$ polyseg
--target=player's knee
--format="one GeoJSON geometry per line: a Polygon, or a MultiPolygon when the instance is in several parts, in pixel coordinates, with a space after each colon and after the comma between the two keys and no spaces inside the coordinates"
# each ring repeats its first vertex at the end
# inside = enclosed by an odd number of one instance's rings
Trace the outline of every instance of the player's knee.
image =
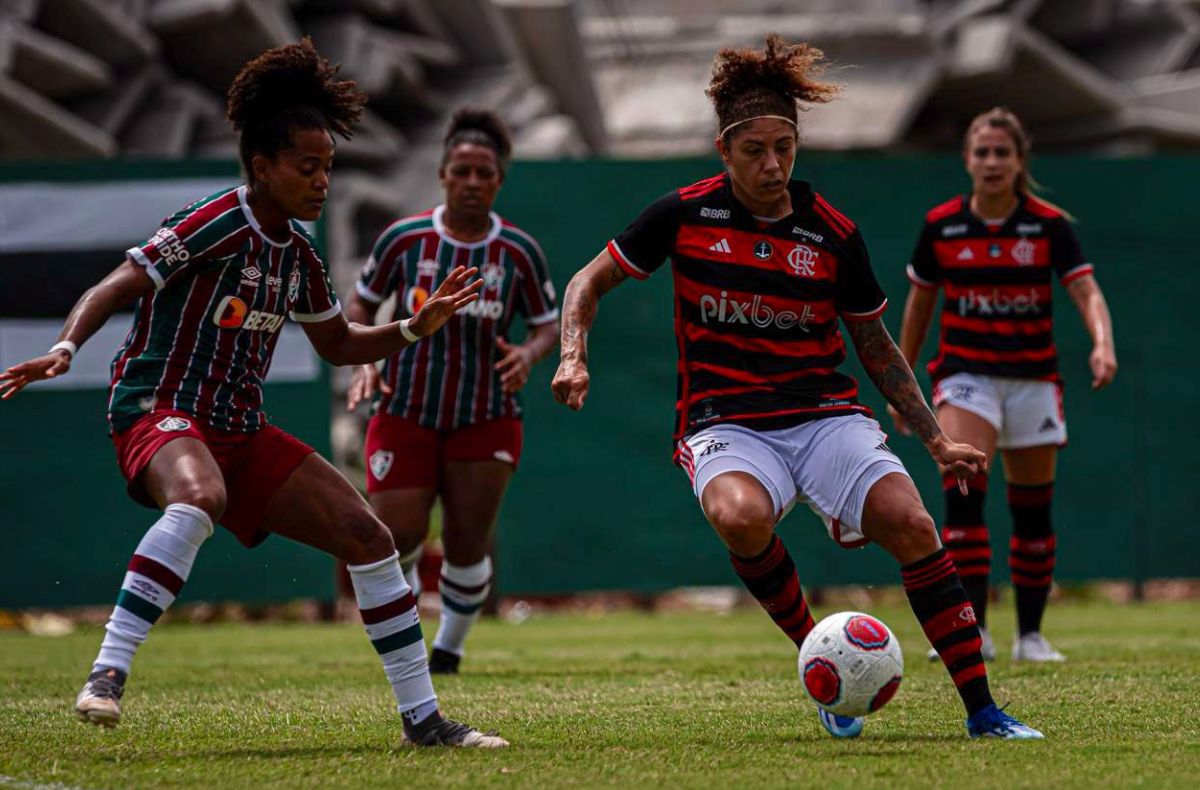
{"type": "Polygon", "coordinates": [[[346,516],[342,524],[348,533],[342,559],[351,564],[364,564],[376,561],[392,555],[396,549],[391,533],[383,523],[367,508],[363,507],[346,516]]]}
{"type": "Polygon", "coordinates": [[[172,497],[172,504],[186,504],[201,509],[211,518],[214,523],[219,521],[225,510],[227,502],[224,486],[218,483],[194,482],[187,484],[172,497]]]}
{"type": "Polygon", "coordinates": [[[752,556],[762,551],[769,542],[774,529],[774,514],[769,507],[764,507],[756,503],[744,500],[719,500],[712,503],[706,512],[709,520],[729,549],[738,556],[752,556]]]}
{"type": "Polygon", "coordinates": [[[897,531],[898,542],[908,557],[922,557],[932,553],[937,550],[940,544],[936,526],[931,516],[923,507],[915,507],[909,509],[901,516],[897,531]]]}

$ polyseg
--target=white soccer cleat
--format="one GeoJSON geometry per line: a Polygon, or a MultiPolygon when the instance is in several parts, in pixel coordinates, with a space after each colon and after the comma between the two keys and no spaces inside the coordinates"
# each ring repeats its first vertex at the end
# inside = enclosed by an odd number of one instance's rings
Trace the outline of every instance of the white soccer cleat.
{"type": "Polygon", "coordinates": [[[1018,637],[1013,646],[1012,657],[1014,661],[1023,661],[1047,663],[1060,663],[1066,661],[1066,657],[1051,646],[1040,632],[1031,632],[1018,637]]]}
{"type": "MultiPolygon", "coordinates": [[[[994,641],[987,628],[980,627],[981,645],[981,654],[984,661],[991,662],[995,660],[996,656],[996,650],[994,641]]],[[[935,648],[930,648],[926,655],[927,659],[931,662],[937,661],[939,657],[938,653],[935,648]]]]}
{"type": "Polygon", "coordinates": [[[75,705],[75,712],[81,721],[113,729],[118,724],[121,715],[120,702],[126,677],[126,673],[110,668],[98,670],[90,674],[84,686],[77,697],[75,705]]]}

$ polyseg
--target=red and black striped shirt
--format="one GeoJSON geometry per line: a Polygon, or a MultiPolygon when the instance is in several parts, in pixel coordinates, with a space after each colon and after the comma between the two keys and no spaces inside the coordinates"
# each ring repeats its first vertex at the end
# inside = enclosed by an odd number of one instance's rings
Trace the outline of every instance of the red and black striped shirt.
{"type": "Polygon", "coordinates": [[[928,366],[934,381],[959,371],[1010,378],[1058,381],[1057,354],[1052,335],[1052,268],[1063,286],[1094,271],[1086,260],[1069,221],[1059,210],[1033,197],[1024,197],[1012,215],[1001,223],[987,223],[970,211],[968,197],[959,196],[929,211],[907,272],[916,287],[945,290],[938,355],[928,366]]]}
{"type": "Polygon", "coordinates": [[[837,369],[847,356],[837,320],[873,320],[883,313],[887,301],[872,271],[864,243],[854,223],[831,206],[805,182],[790,181],[793,214],[773,222],[758,219],[734,197],[728,176],[723,174],[672,192],[653,203],[607,247],[627,275],[644,280],[670,257],[674,281],[678,371],[676,440],[714,424],[732,423],[758,430],[777,430],[813,419],[870,411],[857,402],[857,382],[837,369]]]}

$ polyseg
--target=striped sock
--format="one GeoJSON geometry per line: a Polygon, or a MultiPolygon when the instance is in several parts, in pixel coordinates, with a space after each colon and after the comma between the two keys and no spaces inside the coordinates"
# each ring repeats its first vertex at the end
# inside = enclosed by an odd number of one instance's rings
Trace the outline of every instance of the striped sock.
{"type": "Polygon", "coordinates": [[[967,480],[968,494],[964,496],[959,490],[957,477],[951,472],[942,477],[945,500],[945,521],[942,532],[943,543],[954,564],[974,610],[980,627],[985,627],[991,558],[988,530],[984,522],[984,505],[988,480],[986,474],[979,474],[967,480]]]}
{"type": "Polygon", "coordinates": [[[455,566],[444,560],[442,565],[440,587],[443,606],[439,628],[432,647],[461,656],[464,651],[464,643],[470,628],[478,618],[480,609],[489,595],[492,577],[492,565],[489,557],[484,557],[480,562],[469,566],[455,566]]]}
{"type": "Polygon", "coordinates": [[[348,566],[361,615],[368,636],[380,657],[388,680],[392,687],[399,709],[408,724],[416,724],[437,710],[436,697],[428,670],[424,644],[415,601],[401,571],[397,553],[371,564],[348,566]]]}
{"type": "Polygon", "coordinates": [[[152,626],[177,597],[189,574],[201,545],[213,532],[213,522],[203,510],[187,504],[172,504],[165,508],[161,517],[145,534],[132,557],[114,608],[106,626],[106,633],[92,671],[102,668],[116,668],[128,674],[136,650],[145,641],[152,626]]]}
{"type": "Polygon", "coordinates": [[[814,628],[814,622],[802,592],[795,565],[786,548],[777,535],[773,535],[766,549],[755,557],[742,558],[730,553],[731,561],[735,571],[747,588],[771,617],[776,624],[799,648],[808,634],[814,628]]]}
{"type": "Polygon", "coordinates": [[[903,583],[913,610],[931,644],[935,648],[950,674],[969,715],[993,702],[988,685],[987,672],[981,653],[981,640],[973,609],[946,550],[940,549],[931,555],[901,568],[903,583]]]}
{"type": "Polygon", "coordinates": [[[1023,634],[1039,631],[1052,584],[1056,558],[1056,539],[1052,528],[1051,509],[1053,483],[1033,486],[1008,485],[1008,499],[1013,521],[1013,535],[1010,542],[1009,566],[1015,591],[1019,634],[1023,634]]]}

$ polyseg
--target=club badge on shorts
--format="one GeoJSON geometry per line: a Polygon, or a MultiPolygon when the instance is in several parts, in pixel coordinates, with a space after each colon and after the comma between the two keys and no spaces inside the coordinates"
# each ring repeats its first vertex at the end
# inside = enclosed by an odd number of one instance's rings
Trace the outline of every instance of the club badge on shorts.
{"type": "Polygon", "coordinates": [[[157,429],[164,432],[177,432],[186,430],[192,426],[190,420],[176,416],[168,416],[161,420],[156,426],[157,429]]]}
{"type": "Polygon", "coordinates": [[[378,450],[370,456],[369,463],[370,471],[376,480],[382,481],[390,470],[394,460],[394,452],[385,450],[378,450]]]}

